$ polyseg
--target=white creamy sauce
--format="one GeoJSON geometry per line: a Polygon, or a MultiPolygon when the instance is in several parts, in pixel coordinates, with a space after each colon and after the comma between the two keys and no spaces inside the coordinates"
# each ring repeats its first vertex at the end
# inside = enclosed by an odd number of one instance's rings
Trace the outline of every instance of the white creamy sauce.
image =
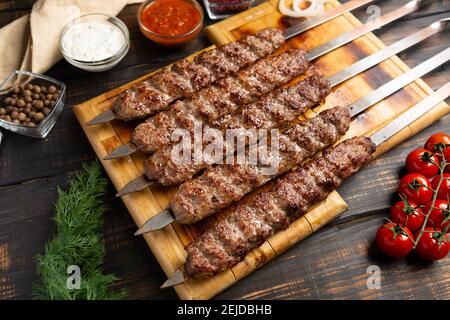
{"type": "Polygon", "coordinates": [[[110,23],[92,22],[83,22],[71,26],[65,33],[62,40],[62,44],[65,51],[75,60],[86,61],[90,62],[103,60],[109,58],[118,52],[123,47],[125,40],[123,33],[118,27],[110,23]]]}

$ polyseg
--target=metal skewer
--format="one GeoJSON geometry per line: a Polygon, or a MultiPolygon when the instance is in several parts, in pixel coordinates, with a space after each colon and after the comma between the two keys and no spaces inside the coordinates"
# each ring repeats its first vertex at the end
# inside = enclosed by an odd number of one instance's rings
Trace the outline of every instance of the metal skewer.
{"type": "MultiPolygon", "coordinates": [[[[375,145],[378,146],[409,125],[450,96],[450,82],[449,82],[438,90],[406,111],[393,121],[373,134],[370,138],[375,145]]],[[[161,286],[161,288],[165,288],[177,285],[185,282],[190,279],[188,278],[181,269],[177,269],[161,286]]]]}
{"type": "MultiPolygon", "coordinates": [[[[317,17],[309,19],[299,24],[297,24],[289,28],[285,32],[285,38],[288,39],[304,32],[324,23],[341,15],[356,9],[360,7],[375,1],[376,0],[353,0],[341,5],[340,6],[326,11],[321,15],[317,17]]],[[[111,109],[109,109],[104,112],[98,115],[86,123],[88,125],[94,125],[106,123],[115,119],[116,119],[115,112],[111,109]]]]}
{"type": "Polygon", "coordinates": [[[109,109],[98,115],[86,123],[88,126],[95,125],[106,123],[116,119],[116,113],[112,110],[114,109],[109,109]]]}
{"type": "Polygon", "coordinates": [[[161,229],[166,226],[170,224],[176,220],[172,211],[170,208],[166,208],[155,216],[146,221],[143,226],[134,233],[135,236],[142,235],[142,234],[161,229]]]}
{"type": "Polygon", "coordinates": [[[135,192],[140,191],[156,183],[156,181],[148,179],[147,175],[142,175],[127,184],[116,194],[116,197],[121,197],[135,192]]]}
{"type": "MultiPolygon", "coordinates": [[[[408,84],[416,80],[425,74],[431,71],[450,60],[450,47],[405,73],[382,86],[367,96],[358,100],[350,105],[350,113],[351,117],[354,117],[395,92],[401,89],[408,84]]],[[[175,221],[176,219],[169,206],[159,214],[147,220],[141,228],[139,228],[135,235],[140,235],[149,232],[161,229],[163,227],[175,221]]]]}
{"type": "Polygon", "coordinates": [[[104,160],[110,160],[127,156],[137,151],[137,146],[130,142],[122,145],[114,150],[106,156],[105,155],[104,160]]]}
{"type": "MultiPolygon", "coordinates": [[[[363,59],[357,62],[341,71],[328,78],[332,87],[336,86],[358,74],[372,67],[396,54],[405,50],[439,32],[445,29],[446,26],[450,20],[450,17],[436,22],[409,36],[363,59]]],[[[120,190],[117,196],[121,196],[140,191],[149,186],[155,183],[155,181],[149,179],[144,175],[142,175],[128,183],[124,188],[120,190]]]]}
{"type": "Polygon", "coordinates": [[[307,56],[309,61],[311,61],[331,51],[360,37],[365,34],[375,30],[417,10],[422,4],[423,0],[414,0],[409,2],[401,7],[386,14],[372,21],[369,21],[357,28],[347,32],[328,42],[309,51],[307,56]]]}
{"type": "Polygon", "coordinates": [[[442,102],[450,96],[450,82],[449,82],[443,86],[439,89],[411,108],[407,110],[394,120],[372,135],[370,138],[375,145],[378,146],[399,132],[426,113],[442,102]]]}
{"type": "MultiPolygon", "coordinates": [[[[307,54],[308,61],[314,60],[370,32],[388,24],[396,20],[417,10],[424,0],[413,0],[405,5],[382,16],[373,21],[368,22],[359,27],[345,33],[330,41],[311,50],[307,54]]],[[[138,149],[133,143],[130,142],[123,145],[114,150],[103,159],[110,160],[129,155],[138,149]]],[[[297,34],[295,25],[286,31],[285,36],[287,39],[297,34]]]]}
{"type": "Polygon", "coordinates": [[[288,39],[295,36],[324,23],[341,15],[356,9],[372,2],[375,0],[356,0],[354,1],[350,1],[339,6],[333,9],[328,10],[319,16],[311,18],[299,24],[297,24],[285,30],[285,38],[288,39]]]}

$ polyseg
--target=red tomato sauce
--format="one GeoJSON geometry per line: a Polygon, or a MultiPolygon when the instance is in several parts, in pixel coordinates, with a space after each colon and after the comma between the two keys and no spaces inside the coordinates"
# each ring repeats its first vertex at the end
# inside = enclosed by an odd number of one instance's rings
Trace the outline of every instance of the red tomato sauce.
{"type": "Polygon", "coordinates": [[[195,6],[184,0],[156,0],[150,4],[143,10],[141,19],[143,25],[151,31],[158,34],[166,36],[173,36],[182,35],[191,31],[201,22],[201,14],[195,6]]]}

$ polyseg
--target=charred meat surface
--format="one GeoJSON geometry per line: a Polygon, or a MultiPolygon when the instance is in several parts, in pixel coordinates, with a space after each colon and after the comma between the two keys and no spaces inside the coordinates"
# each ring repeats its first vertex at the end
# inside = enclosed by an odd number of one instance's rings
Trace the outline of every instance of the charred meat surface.
{"type": "Polygon", "coordinates": [[[179,100],[168,110],[163,111],[148,119],[137,127],[133,133],[132,142],[143,152],[150,153],[172,142],[171,137],[175,129],[184,129],[193,132],[195,123],[213,126],[214,121],[230,113],[236,112],[238,108],[254,102],[277,87],[288,82],[308,70],[311,65],[306,57],[306,52],[300,49],[290,49],[279,55],[262,59],[233,75],[223,79],[214,84],[195,93],[189,99],[179,100]]]}
{"type": "Polygon", "coordinates": [[[207,277],[221,272],[233,266],[244,259],[249,252],[259,246],[273,234],[288,227],[291,223],[306,213],[310,208],[326,198],[330,192],[341,185],[344,180],[355,173],[370,160],[371,156],[375,150],[375,146],[370,139],[363,137],[355,137],[325,150],[322,156],[311,160],[302,167],[291,172],[278,179],[270,190],[259,194],[246,204],[241,204],[235,209],[213,225],[210,229],[190,244],[187,248],[187,259],[184,270],[186,277],[207,277]]]}
{"type": "MultiPolygon", "coordinates": [[[[281,128],[286,127],[310,108],[324,100],[331,91],[330,84],[326,77],[319,75],[313,75],[291,86],[275,90],[266,96],[254,103],[239,109],[238,111],[215,121],[214,126],[222,130],[224,139],[226,129],[235,128],[251,129],[249,128],[264,129],[281,128]]],[[[192,178],[195,174],[208,167],[207,162],[195,163],[191,162],[187,163],[180,163],[172,160],[172,156],[175,146],[169,145],[159,149],[144,162],[145,173],[148,178],[166,186],[180,184],[185,181],[192,178]]],[[[204,138],[202,142],[204,148],[213,143],[204,138]]],[[[210,127],[204,128],[204,132],[210,127]]]]}
{"type": "Polygon", "coordinates": [[[324,111],[312,119],[303,121],[294,126],[286,132],[279,135],[279,149],[277,157],[279,162],[274,171],[269,173],[264,170],[265,165],[246,162],[242,164],[224,164],[209,168],[203,174],[196,178],[187,181],[182,184],[170,202],[170,207],[176,218],[177,222],[184,223],[193,223],[207,217],[239,200],[248,193],[287,171],[324,148],[333,144],[347,131],[350,125],[351,118],[347,107],[335,107],[324,111]]]}
{"type": "Polygon", "coordinates": [[[256,61],[272,53],[284,43],[284,37],[281,30],[274,28],[268,28],[251,35],[245,36],[239,40],[215,49],[204,52],[195,57],[192,62],[186,59],[181,60],[165,68],[148,78],[138,83],[120,94],[114,103],[113,108],[117,119],[130,120],[144,118],[165,109],[175,100],[189,96],[196,91],[208,86],[217,80],[223,78],[256,61]]]}

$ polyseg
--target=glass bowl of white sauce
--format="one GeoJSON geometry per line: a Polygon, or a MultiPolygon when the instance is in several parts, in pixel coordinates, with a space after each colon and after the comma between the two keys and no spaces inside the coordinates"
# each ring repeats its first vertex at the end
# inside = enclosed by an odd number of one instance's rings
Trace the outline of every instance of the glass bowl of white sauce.
{"type": "Polygon", "coordinates": [[[78,17],[67,24],[63,29],[60,36],[60,49],[65,59],[71,64],[86,71],[99,72],[109,70],[119,63],[126,55],[130,47],[130,38],[128,29],[124,23],[119,19],[110,15],[95,13],[91,13],[78,17]]]}

